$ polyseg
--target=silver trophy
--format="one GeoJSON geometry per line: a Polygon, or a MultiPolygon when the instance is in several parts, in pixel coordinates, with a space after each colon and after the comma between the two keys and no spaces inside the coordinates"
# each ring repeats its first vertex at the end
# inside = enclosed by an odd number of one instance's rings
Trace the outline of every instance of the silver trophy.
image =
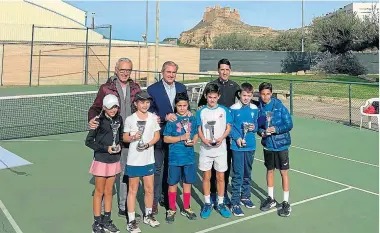
{"type": "Polygon", "coordinates": [[[119,121],[116,121],[111,123],[111,127],[113,134],[113,143],[111,149],[113,151],[117,151],[116,138],[118,131],[119,131],[120,123],[119,121]]]}
{"type": "Polygon", "coordinates": [[[243,128],[243,132],[242,145],[241,143],[242,147],[243,147],[247,146],[245,138],[248,132],[250,127],[253,125],[252,123],[244,122],[242,128],[243,128]]]}
{"type": "Polygon", "coordinates": [[[145,149],[145,142],[144,144],[142,137],[143,139],[143,134],[145,130],[146,121],[137,121],[138,133],[142,134],[141,135],[141,136],[137,145],[137,149],[141,150],[145,149]]]}
{"type": "Polygon", "coordinates": [[[212,146],[216,146],[217,143],[215,138],[214,135],[214,129],[216,122],[217,121],[207,121],[207,123],[210,127],[211,140],[212,140],[211,144],[212,146]]]}
{"type": "MultiPolygon", "coordinates": [[[[191,131],[191,130],[189,126],[189,120],[188,118],[184,118],[186,119],[181,120],[181,124],[184,129],[185,133],[190,133],[191,131]]],[[[192,141],[193,140],[190,139],[186,140],[186,144],[187,142],[188,144],[192,142],[192,141]]]]}
{"type": "MultiPolygon", "coordinates": [[[[272,125],[273,112],[269,111],[267,112],[266,113],[266,120],[267,128],[271,127],[272,125]]],[[[271,135],[271,133],[267,132],[266,133],[267,135],[271,135]]]]}

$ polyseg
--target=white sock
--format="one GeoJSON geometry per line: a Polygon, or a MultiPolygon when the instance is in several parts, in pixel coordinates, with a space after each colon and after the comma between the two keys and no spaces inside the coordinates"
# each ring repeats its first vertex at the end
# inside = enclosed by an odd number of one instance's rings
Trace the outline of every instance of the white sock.
{"type": "Polygon", "coordinates": [[[211,203],[210,200],[210,195],[206,196],[204,196],[205,200],[206,205],[207,204],[210,204],[211,203]]]}
{"type": "Polygon", "coordinates": [[[148,215],[152,213],[152,208],[145,208],[145,214],[148,215]]]}
{"type": "Polygon", "coordinates": [[[289,191],[284,191],[283,193],[283,197],[284,201],[289,202],[289,191]]]}
{"type": "Polygon", "coordinates": [[[274,198],[274,187],[268,187],[268,196],[272,198],[273,200],[274,198]]]}
{"type": "Polygon", "coordinates": [[[224,198],[224,196],[218,196],[218,204],[223,204],[224,198]]]}
{"type": "Polygon", "coordinates": [[[129,222],[133,221],[134,219],[135,221],[135,212],[129,213],[128,211],[128,214],[129,222]]]}

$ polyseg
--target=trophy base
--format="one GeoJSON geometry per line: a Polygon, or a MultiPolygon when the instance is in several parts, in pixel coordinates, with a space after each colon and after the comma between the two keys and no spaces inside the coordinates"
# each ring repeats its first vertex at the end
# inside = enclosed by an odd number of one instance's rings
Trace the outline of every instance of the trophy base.
{"type": "Polygon", "coordinates": [[[147,149],[146,148],[145,144],[141,145],[137,145],[136,149],[137,147],[137,150],[141,150],[140,151],[147,149]]]}
{"type": "Polygon", "coordinates": [[[210,145],[212,146],[216,146],[217,144],[217,142],[211,142],[210,145]]]}
{"type": "Polygon", "coordinates": [[[111,147],[112,152],[113,151],[117,151],[117,147],[111,147]]]}

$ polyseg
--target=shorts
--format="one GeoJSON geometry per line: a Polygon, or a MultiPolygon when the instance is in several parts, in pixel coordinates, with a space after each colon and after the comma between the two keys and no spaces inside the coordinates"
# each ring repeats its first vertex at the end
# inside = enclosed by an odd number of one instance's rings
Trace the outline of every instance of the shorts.
{"type": "Polygon", "coordinates": [[[225,153],[226,154],[215,157],[211,157],[203,155],[200,155],[199,158],[199,169],[202,171],[207,171],[212,169],[213,166],[215,170],[219,172],[223,172],[227,171],[228,167],[227,160],[227,154],[225,153]]]}
{"type": "Polygon", "coordinates": [[[272,170],[276,169],[281,170],[288,170],[289,168],[289,156],[288,149],[281,151],[273,151],[265,150],[264,148],[264,158],[265,162],[264,163],[267,169],[268,170],[272,170]]]}
{"type": "Polygon", "coordinates": [[[169,185],[174,185],[180,182],[181,181],[184,183],[188,184],[192,184],[196,182],[196,175],[197,173],[195,164],[188,164],[190,165],[177,166],[173,165],[169,165],[168,172],[168,176],[167,181],[169,185]]]}
{"type": "Polygon", "coordinates": [[[142,177],[146,176],[153,175],[155,170],[154,165],[155,164],[148,164],[150,165],[140,166],[136,166],[126,165],[125,167],[125,171],[124,176],[126,176],[130,178],[137,177],[142,177]]]}

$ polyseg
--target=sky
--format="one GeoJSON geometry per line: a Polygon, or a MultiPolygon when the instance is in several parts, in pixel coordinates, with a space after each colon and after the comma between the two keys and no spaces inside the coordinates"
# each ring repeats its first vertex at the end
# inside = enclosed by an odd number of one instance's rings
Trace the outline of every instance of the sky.
{"type": "MultiPolygon", "coordinates": [[[[284,30],[301,27],[302,13],[302,6],[301,1],[160,1],[160,40],[170,37],[179,38],[181,32],[185,31],[190,29],[200,22],[206,7],[211,7],[215,6],[235,8],[239,11],[242,21],[248,25],[270,27],[276,30],[284,30]]],[[[146,1],[65,1],[89,13],[88,21],[88,25],[90,25],[91,12],[95,12],[95,24],[99,25],[112,24],[112,39],[119,39],[139,41],[143,40],[141,35],[145,33],[146,21],[146,1]]],[[[313,18],[331,12],[353,2],[351,1],[304,1],[304,21],[305,25],[311,24],[313,18]]],[[[156,12],[156,1],[149,0],[148,7],[148,42],[155,42],[156,12]]]]}

